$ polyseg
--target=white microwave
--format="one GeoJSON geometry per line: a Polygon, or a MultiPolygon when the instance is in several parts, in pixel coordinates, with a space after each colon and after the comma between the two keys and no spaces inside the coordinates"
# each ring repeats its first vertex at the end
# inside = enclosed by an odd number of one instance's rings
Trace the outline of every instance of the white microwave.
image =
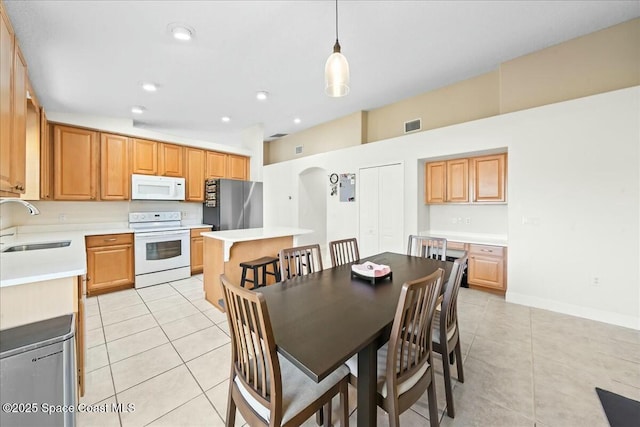
{"type": "Polygon", "coordinates": [[[132,186],[132,200],[168,200],[185,201],[185,178],[157,176],[148,175],[132,174],[131,180],[132,186]]]}

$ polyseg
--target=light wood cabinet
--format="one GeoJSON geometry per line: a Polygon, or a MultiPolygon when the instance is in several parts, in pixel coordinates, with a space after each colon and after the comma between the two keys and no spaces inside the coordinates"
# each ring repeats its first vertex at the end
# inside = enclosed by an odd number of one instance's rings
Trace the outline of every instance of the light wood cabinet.
{"type": "Polygon", "coordinates": [[[205,178],[226,178],[227,172],[228,155],[224,153],[215,152],[211,151],[206,151],[206,157],[205,178]]]}
{"type": "Polygon", "coordinates": [[[497,246],[485,245],[469,244],[468,255],[468,282],[470,286],[477,286],[503,294],[506,292],[506,248],[497,246]]]}
{"type": "Polygon", "coordinates": [[[131,151],[132,173],[136,174],[157,175],[158,171],[158,143],[154,141],[132,138],[131,141],[131,151]]]}
{"type": "Polygon", "coordinates": [[[158,174],[163,176],[178,177],[183,177],[183,165],[184,161],[183,156],[183,147],[178,145],[162,143],[159,143],[158,152],[158,174]]]}
{"type": "Polygon", "coordinates": [[[186,187],[186,201],[204,201],[205,162],[205,150],[187,147],[185,151],[186,187]]]}
{"type": "Polygon", "coordinates": [[[26,63],[18,45],[10,22],[3,5],[0,4],[0,125],[0,196],[14,196],[25,193],[26,187],[26,142],[27,88],[27,70],[26,63]]]}
{"type": "Polygon", "coordinates": [[[247,180],[249,175],[249,165],[247,157],[237,155],[229,154],[228,157],[228,161],[227,178],[241,180],[247,180]]]}
{"type": "Polygon", "coordinates": [[[477,157],[472,159],[473,165],[473,202],[506,202],[506,154],[498,154],[489,156],[477,157]]]}
{"type": "Polygon", "coordinates": [[[53,138],[52,136],[53,126],[49,125],[44,109],[42,109],[41,112],[40,123],[41,129],[40,152],[40,200],[53,200],[53,138]]]}
{"type": "Polygon", "coordinates": [[[128,200],[130,196],[129,149],[129,138],[123,136],[101,133],[100,136],[100,200],[128,200]]]}
{"type": "Polygon", "coordinates": [[[462,203],[506,203],[506,153],[488,156],[454,159],[443,161],[430,162],[425,164],[425,204],[462,203]]]}
{"type": "Polygon", "coordinates": [[[84,396],[85,388],[84,368],[85,362],[84,358],[86,341],[85,340],[85,331],[86,327],[84,319],[85,319],[85,309],[84,298],[86,286],[86,279],[80,275],[76,279],[76,290],[77,308],[75,320],[75,328],[76,332],[75,336],[76,342],[76,361],[77,377],[78,381],[77,385],[79,398],[84,396]]]}
{"type": "Polygon", "coordinates": [[[190,235],[191,241],[190,253],[191,261],[191,275],[202,273],[203,271],[203,256],[204,238],[199,233],[211,231],[211,228],[198,228],[196,229],[191,229],[190,235]]]}
{"type": "Polygon", "coordinates": [[[54,141],[53,152],[54,200],[97,200],[97,193],[98,160],[99,152],[98,133],[90,130],[60,125],[54,125],[54,141]]]}
{"type": "Polygon", "coordinates": [[[86,241],[87,263],[87,294],[91,296],[134,286],[134,264],[133,237],[131,233],[122,234],[87,236],[86,241]]]}

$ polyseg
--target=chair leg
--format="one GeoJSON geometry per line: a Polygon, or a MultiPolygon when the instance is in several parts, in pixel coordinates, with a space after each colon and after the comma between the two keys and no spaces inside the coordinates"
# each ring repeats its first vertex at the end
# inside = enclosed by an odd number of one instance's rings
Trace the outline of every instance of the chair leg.
{"type": "Polygon", "coordinates": [[[331,399],[329,399],[327,403],[324,405],[323,409],[324,415],[323,413],[324,423],[324,427],[331,427],[332,409],[331,399]]]}
{"type": "Polygon", "coordinates": [[[431,382],[427,388],[428,398],[429,411],[430,425],[432,427],[439,427],[439,413],[437,404],[437,400],[435,384],[435,377],[432,370],[431,378],[431,382]]]}
{"type": "Polygon", "coordinates": [[[463,361],[461,350],[461,344],[459,338],[454,348],[456,356],[457,372],[457,378],[459,382],[464,383],[463,361]]]}
{"type": "Polygon", "coordinates": [[[447,406],[447,413],[450,418],[454,418],[455,416],[454,405],[453,400],[451,378],[451,368],[448,362],[448,346],[443,345],[443,359],[442,357],[443,365],[443,374],[445,387],[445,391],[447,406]]]}
{"type": "Polygon", "coordinates": [[[340,390],[340,406],[341,404],[340,417],[341,415],[340,421],[341,427],[348,427],[349,423],[349,414],[348,391],[348,383],[345,379],[341,385],[340,390]]]}
{"type": "Polygon", "coordinates": [[[324,422],[324,408],[320,409],[321,410],[316,411],[316,423],[318,426],[322,426],[324,422]]]}
{"type": "Polygon", "coordinates": [[[246,281],[247,268],[245,267],[243,267],[241,281],[240,283],[243,288],[245,287],[246,281]]]}
{"type": "Polygon", "coordinates": [[[232,391],[233,383],[232,381],[229,388],[228,403],[226,421],[226,425],[229,426],[235,426],[236,406],[232,396],[232,391]]]}
{"type": "Polygon", "coordinates": [[[449,357],[449,364],[453,365],[455,360],[454,359],[454,353],[450,353],[448,359],[449,357]]]}

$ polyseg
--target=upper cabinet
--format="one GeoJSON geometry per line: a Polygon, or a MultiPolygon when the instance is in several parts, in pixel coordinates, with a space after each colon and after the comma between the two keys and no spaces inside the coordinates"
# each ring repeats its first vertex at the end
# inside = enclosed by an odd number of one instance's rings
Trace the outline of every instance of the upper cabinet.
{"type": "Polygon", "coordinates": [[[227,178],[241,180],[247,180],[249,175],[249,163],[247,157],[237,155],[229,154],[228,159],[227,178]]]}
{"type": "Polygon", "coordinates": [[[498,154],[489,156],[477,157],[472,159],[473,163],[474,184],[473,191],[473,202],[506,202],[506,178],[507,158],[506,154],[498,154]]]}
{"type": "Polygon", "coordinates": [[[186,201],[204,201],[205,162],[205,150],[188,147],[185,150],[185,156],[186,182],[186,201]]]}
{"type": "Polygon", "coordinates": [[[425,163],[425,204],[457,203],[506,203],[506,185],[507,153],[478,157],[453,159],[444,161],[425,163]]]}
{"type": "Polygon", "coordinates": [[[54,125],[53,161],[54,195],[55,200],[97,200],[97,193],[98,160],[99,152],[98,133],[94,131],[61,125],[54,125]]]}
{"type": "Polygon", "coordinates": [[[184,177],[183,168],[183,152],[184,148],[178,145],[162,143],[159,143],[158,152],[158,175],[176,177],[184,177]]]}
{"type": "Polygon", "coordinates": [[[124,136],[101,133],[100,136],[100,200],[128,200],[130,196],[129,150],[129,138],[124,136]]]}
{"type": "Polygon", "coordinates": [[[2,4],[0,3],[0,124],[0,196],[13,196],[25,193],[26,139],[27,89],[27,67],[15,38],[11,24],[2,4]]]}
{"type": "Polygon", "coordinates": [[[229,155],[224,153],[208,151],[206,153],[206,165],[205,172],[206,178],[226,178],[227,174],[227,164],[229,155]]]}
{"type": "Polygon", "coordinates": [[[154,141],[132,138],[131,141],[131,151],[132,173],[138,174],[157,175],[158,171],[158,143],[154,141]]]}

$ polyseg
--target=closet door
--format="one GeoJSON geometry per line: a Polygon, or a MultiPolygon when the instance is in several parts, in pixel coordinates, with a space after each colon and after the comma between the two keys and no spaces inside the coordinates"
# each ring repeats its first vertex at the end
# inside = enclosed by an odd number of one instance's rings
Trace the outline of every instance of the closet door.
{"type": "Polygon", "coordinates": [[[403,165],[399,164],[382,166],[378,168],[379,172],[379,203],[378,207],[379,211],[379,252],[387,252],[406,253],[406,240],[404,234],[404,180],[403,165]]]}
{"type": "Polygon", "coordinates": [[[378,230],[379,212],[379,187],[379,173],[378,168],[367,168],[359,170],[359,194],[357,200],[359,200],[359,251],[361,257],[365,257],[375,254],[379,252],[379,234],[378,230]]]}

